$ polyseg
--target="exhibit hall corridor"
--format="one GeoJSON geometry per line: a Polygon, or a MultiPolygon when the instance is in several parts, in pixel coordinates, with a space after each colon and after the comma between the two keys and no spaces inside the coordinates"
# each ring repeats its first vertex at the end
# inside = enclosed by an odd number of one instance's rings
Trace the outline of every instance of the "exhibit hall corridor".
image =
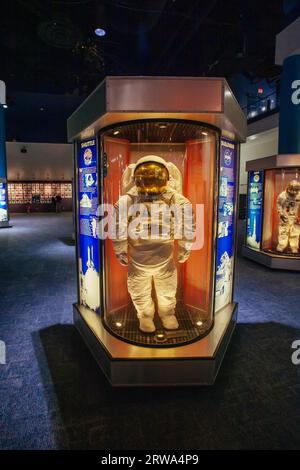
{"type": "Polygon", "coordinates": [[[5,449],[251,449],[295,449],[300,447],[300,367],[292,364],[292,341],[300,340],[299,273],[270,270],[243,258],[238,258],[235,288],[239,309],[238,323],[215,385],[211,387],[185,388],[112,389],[103,375],[72,323],[72,304],[76,299],[75,247],[72,243],[72,215],[68,213],[55,214],[12,215],[11,222],[14,228],[0,230],[0,340],[6,343],[6,365],[0,365],[0,448],[5,449]]]}

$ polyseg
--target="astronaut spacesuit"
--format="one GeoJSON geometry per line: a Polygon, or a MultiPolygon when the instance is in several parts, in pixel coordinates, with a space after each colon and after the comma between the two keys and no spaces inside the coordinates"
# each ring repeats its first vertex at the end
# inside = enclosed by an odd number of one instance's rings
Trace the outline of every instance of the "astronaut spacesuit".
{"type": "Polygon", "coordinates": [[[150,333],[155,332],[155,325],[153,321],[155,310],[152,294],[152,282],[155,289],[159,315],[165,329],[176,330],[179,326],[175,315],[177,282],[177,271],[173,257],[174,245],[174,238],[178,238],[178,261],[183,264],[189,257],[193,242],[194,234],[194,222],[191,203],[181,194],[170,186],[167,163],[161,157],[150,155],[138,160],[133,171],[134,185],[119,200],[115,205],[115,210],[117,226],[116,236],[113,242],[115,252],[121,264],[128,265],[128,289],[133,303],[136,309],[140,328],[143,332],[150,333]],[[164,216],[158,211],[159,207],[163,207],[166,211],[164,216]],[[176,217],[173,211],[179,211],[182,216],[176,217]],[[174,237],[178,232],[180,236],[174,237]]]}
{"type": "Polygon", "coordinates": [[[280,218],[277,251],[282,252],[290,245],[291,251],[295,254],[299,252],[299,245],[300,227],[298,219],[300,208],[300,182],[296,180],[292,180],[287,186],[285,191],[281,192],[277,198],[277,210],[280,218]]]}

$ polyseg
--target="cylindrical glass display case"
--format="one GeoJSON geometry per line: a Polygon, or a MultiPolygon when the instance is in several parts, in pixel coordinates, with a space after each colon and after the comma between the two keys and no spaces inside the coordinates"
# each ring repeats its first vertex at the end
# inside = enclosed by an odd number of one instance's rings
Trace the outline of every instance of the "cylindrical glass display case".
{"type": "Polygon", "coordinates": [[[291,269],[300,270],[300,246],[299,242],[300,234],[300,156],[296,155],[280,156],[269,157],[256,161],[248,162],[247,167],[249,172],[248,183],[248,208],[246,244],[243,250],[245,255],[272,268],[291,269]]]}
{"type": "MultiPolygon", "coordinates": [[[[126,340],[139,344],[154,345],[176,345],[195,340],[209,330],[213,322],[213,269],[214,263],[213,238],[217,199],[215,195],[219,133],[204,125],[181,121],[163,120],[150,120],[114,126],[100,134],[101,148],[106,160],[106,167],[103,181],[102,204],[115,205],[119,201],[138,204],[137,211],[140,212],[144,205],[146,212],[140,219],[140,224],[153,224],[152,231],[156,229],[176,230],[179,221],[175,214],[165,214],[165,221],[157,222],[153,213],[156,208],[176,211],[176,204],[191,204],[195,219],[195,233],[193,239],[185,241],[187,234],[181,233],[179,237],[171,233],[169,238],[164,234],[153,234],[144,228],[142,236],[128,236],[120,242],[108,237],[104,240],[103,253],[105,263],[103,279],[104,307],[103,311],[105,325],[115,334],[126,340]],[[169,173],[167,190],[160,194],[145,195],[137,192],[134,175],[138,162],[147,155],[150,162],[158,157],[164,161],[169,173]],[[138,327],[142,317],[154,319],[155,333],[152,337],[138,327]],[[174,313],[177,320],[173,328],[164,328],[170,312],[174,313]],[[118,256],[121,249],[128,254],[128,265],[124,266],[118,256]],[[186,250],[184,244],[192,242],[191,250],[186,250]],[[187,258],[181,258],[186,251],[187,258]]],[[[138,217],[133,210],[130,216],[133,225],[138,217]]]]}

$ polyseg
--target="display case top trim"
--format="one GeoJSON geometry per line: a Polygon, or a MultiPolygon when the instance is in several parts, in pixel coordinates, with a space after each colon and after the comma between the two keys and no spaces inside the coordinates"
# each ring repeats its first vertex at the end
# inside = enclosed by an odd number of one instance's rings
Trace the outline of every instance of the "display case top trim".
{"type": "Polygon", "coordinates": [[[246,118],[225,79],[221,78],[169,77],[107,77],[68,119],[68,137],[69,141],[91,137],[104,127],[126,121],[141,119],[185,119],[198,121],[216,126],[226,135],[238,141],[245,141],[247,124],[246,118]]]}
{"type": "Polygon", "coordinates": [[[246,172],[264,170],[280,168],[291,168],[300,167],[300,154],[281,154],[279,155],[275,155],[259,159],[246,162],[246,172]]]}

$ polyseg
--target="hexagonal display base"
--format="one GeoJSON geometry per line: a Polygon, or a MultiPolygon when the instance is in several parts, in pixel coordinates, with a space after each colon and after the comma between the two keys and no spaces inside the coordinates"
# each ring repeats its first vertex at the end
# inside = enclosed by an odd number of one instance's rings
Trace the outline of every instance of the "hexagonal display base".
{"type": "Polygon", "coordinates": [[[237,304],[231,304],[220,311],[216,314],[213,328],[205,337],[193,343],[187,345],[168,348],[148,348],[127,343],[109,333],[104,326],[99,315],[84,307],[74,304],[73,309],[74,323],[94,357],[112,386],[179,386],[210,385],[214,383],[236,323],[237,315],[237,304]]]}

